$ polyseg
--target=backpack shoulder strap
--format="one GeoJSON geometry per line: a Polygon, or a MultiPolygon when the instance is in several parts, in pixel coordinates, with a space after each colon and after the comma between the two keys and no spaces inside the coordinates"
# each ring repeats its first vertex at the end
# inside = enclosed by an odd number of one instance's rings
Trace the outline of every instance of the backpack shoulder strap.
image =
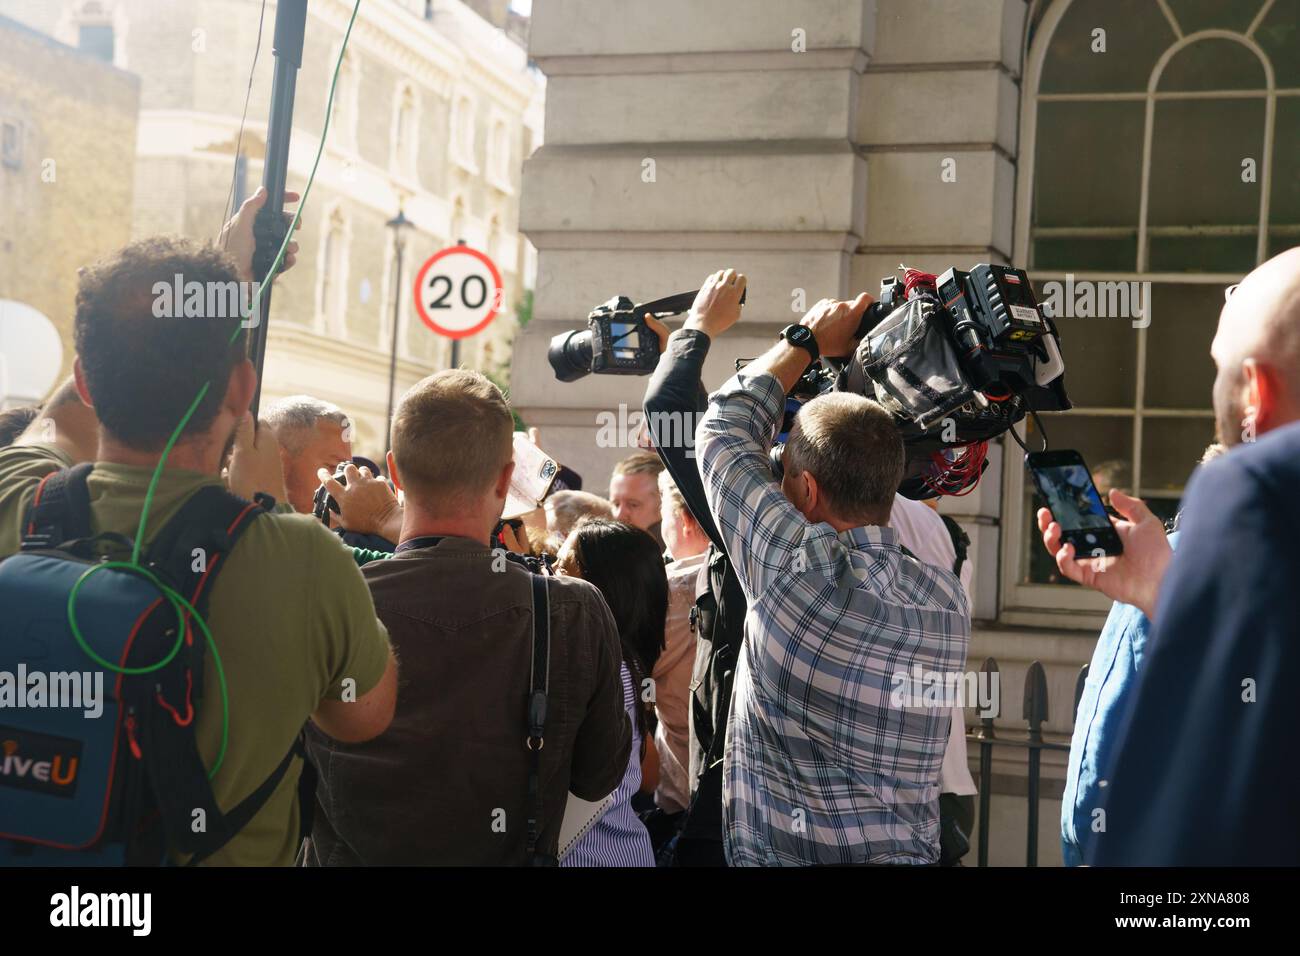
{"type": "Polygon", "coordinates": [[[542,811],[540,760],[544,739],[547,711],[547,695],[549,683],[550,619],[549,598],[545,574],[531,574],[533,622],[533,636],[530,675],[530,689],[527,714],[528,730],[526,745],[529,751],[527,842],[527,864],[535,866],[553,865],[558,861],[538,851],[542,811]]]}
{"type": "MultiPolygon", "coordinates": [[[[190,865],[203,861],[226,845],[259,811],[276,790],[302,749],[298,740],[268,777],[235,807],[224,813],[216,803],[206,768],[198,752],[194,719],[202,696],[205,643],[198,630],[187,627],[184,650],[168,666],[140,680],[126,680],[126,696],[140,715],[146,770],[168,844],[180,852],[193,854],[190,865]],[[203,810],[207,826],[195,833],[194,811],[203,810]]],[[[274,502],[269,498],[248,502],[213,484],[197,490],[162,528],[148,547],[149,563],[183,595],[200,615],[205,615],[215,581],[238,540],[274,502]]],[[[162,643],[151,659],[159,659],[175,639],[175,631],[162,634],[162,643]]]]}
{"type": "Polygon", "coordinates": [[[949,515],[939,514],[952,541],[955,550],[956,558],[952,569],[953,573],[960,577],[961,570],[967,558],[970,541],[969,536],[957,521],[949,515]]]}
{"type": "Polygon", "coordinates": [[[50,473],[41,481],[26,515],[22,545],[22,550],[37,550],[55,548],[68,541],[90,537],[92,533],[89,497],[87,478],[93,468],[93,463],[83,463],[50,473]]]}
{"type": "Polygon", "coordinates": [[[187,499],[180,509],[160,530],[148,548],[149,559],[193,605],[201,614],[205,614],[209,597],[224,560],[243,534],[253,525],[255,519],[274,507],[274,499],[260,495],[252,502],[239,498],[218,485],[208,485],[201,488],[187,499]]]}

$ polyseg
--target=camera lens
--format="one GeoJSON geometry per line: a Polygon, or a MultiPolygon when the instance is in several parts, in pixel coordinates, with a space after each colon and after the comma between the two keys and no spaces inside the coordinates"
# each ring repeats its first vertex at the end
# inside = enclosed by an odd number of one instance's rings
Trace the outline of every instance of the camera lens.
{"type": "Polygon", "coordinates": [[[593,337],[589,328],[559,334],[552,338],[548,350],[548,360],[559,382],[572,382],[591,373],[593,354],[593,337]]]}

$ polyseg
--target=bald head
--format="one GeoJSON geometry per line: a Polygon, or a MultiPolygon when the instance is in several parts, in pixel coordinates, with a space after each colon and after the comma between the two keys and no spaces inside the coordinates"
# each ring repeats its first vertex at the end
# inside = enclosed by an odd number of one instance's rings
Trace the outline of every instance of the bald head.
{"type": "Polygon", "coordinates": [[[1252,436],[1300,419],[1300,246],[1279,254],[1247,275],[1225,302],[1211,350],[1218,372],[1214,388],[1214,400],[1219,440],[1228,446],[1236,445],[1252,436]]]}

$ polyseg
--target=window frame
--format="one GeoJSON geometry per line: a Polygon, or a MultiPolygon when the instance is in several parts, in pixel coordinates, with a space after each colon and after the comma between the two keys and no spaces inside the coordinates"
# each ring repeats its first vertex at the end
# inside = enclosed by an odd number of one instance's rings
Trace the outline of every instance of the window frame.
{"type": "MultiPolygon", "coordinates": [[[[1044,282],[1065,279],[1065,271],[1028,268],[1034,239],[1057,234],[1076,238],[1105,233],[1107,229],[1069,228],[1035,230],[1033,226],[1038,111],[1040,103],[1071,101],[1143,101],[1145,106],[1135,268],[1133,272],[1081,271],[1072,273],[1076,281],[1133,281],[1187,285],[1213,284],[1225,287],[1242,279],[1240,273],[1148,272],[1150,237],[1164,230],[1149,225],[1153,136],[1157,102],[1183,99],[1262,98],[1265,103],[1263,146],[1259,171],[1260,196],[1257,229],[1256,264],[1266,260],[1270,241],[1269,216],[1272,187],[1276,105],[1278,96],[1300,96],[1300,89],[1278,89],[1271,59],[1252,38],[1273,7],[1273,0],[1264,0],[1245,33],[1218,28],[1184,32],[1168,5],[1159,3],[1176,36],[1156,62],[1143,92],[1039,93],[1043,71],[1056,29],[1074,0],[1058,0],[1046,10],[1026,55],[1021,90],[1013,260],[1025,265],[1037,290],[1044,282]],[[1157,91],[1165,68],[1177,54],[1198,41],[1221,38],[1238,42],[1254,53],[1264,70],[1265,88],[1244,90],[1157,91]]],[[[1003,623],[1093,628],[1110,605],[1109,598],[1087,589],[1056,584],[1027,584],[1020,581],[1026,525],[1022,504],[1025,487],[1025,468],[1007,467],[1002,470],[999,619],[1003,623]]],[[[1141,487],[1144,419],[1214,417],[1208,394],[1206,412],[1199,409],[1147,409],[1145,402],[1148,327],[1136,329],[1136,375],[1133,408],[1076,407],[1072,412],[1093,417],[1115,416],[1132,422],[1132,481],[1137,495],[1149,490],[1141,487]]],[[[1005,461],[1019,460],[1019,449],[1007,438],[1003,438],[1005,461]]],[[[1196,227],[1205,235],[1227,234],[1230,227],[1196,227]]],[[[1051,417],[1045,417],[1046,429],[1051,432],[1051,417]]]]}
{"type": "Polygon", "coordinates": [[[314,325],[317,333],[342,341],[348,339],[349,273],[351,234],[351,221],[341,201],[336,201],[326,209],[317,255],[317,273],[315,287],[316,315],[314,325]],[[334,235],[338,237],[337,248],[331,248],[331,239],[334,235]],[[337,268],[332,267],[331,258],[337,263],[337,268]]]}
{"type": "Polygon", "coordinates": [[[416,85],[408,79],[401,79],[395,85],[392,120],[390,135],[389,165],[390,173],[400,181],[418,186],[419,174],[419,133],[421,122],[421,97],[416,85]],[[400,134],[402,126],[402,117],[409,96],[410,127],[407,131],[408,140],[403,151],[400,134]]]}

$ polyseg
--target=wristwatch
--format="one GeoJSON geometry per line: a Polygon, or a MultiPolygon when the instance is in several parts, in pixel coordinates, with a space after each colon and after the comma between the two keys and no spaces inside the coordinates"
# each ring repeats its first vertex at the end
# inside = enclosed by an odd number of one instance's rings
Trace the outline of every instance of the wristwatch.
{"type": "Polygon", "coordinates": [[[791,324],[781,331],[780,337],[793,346],[805,349],[810,354],[810,364],[818,361],[820,357],[820,351],[814,335],[809,327],[797,324],[791,324]]]}

